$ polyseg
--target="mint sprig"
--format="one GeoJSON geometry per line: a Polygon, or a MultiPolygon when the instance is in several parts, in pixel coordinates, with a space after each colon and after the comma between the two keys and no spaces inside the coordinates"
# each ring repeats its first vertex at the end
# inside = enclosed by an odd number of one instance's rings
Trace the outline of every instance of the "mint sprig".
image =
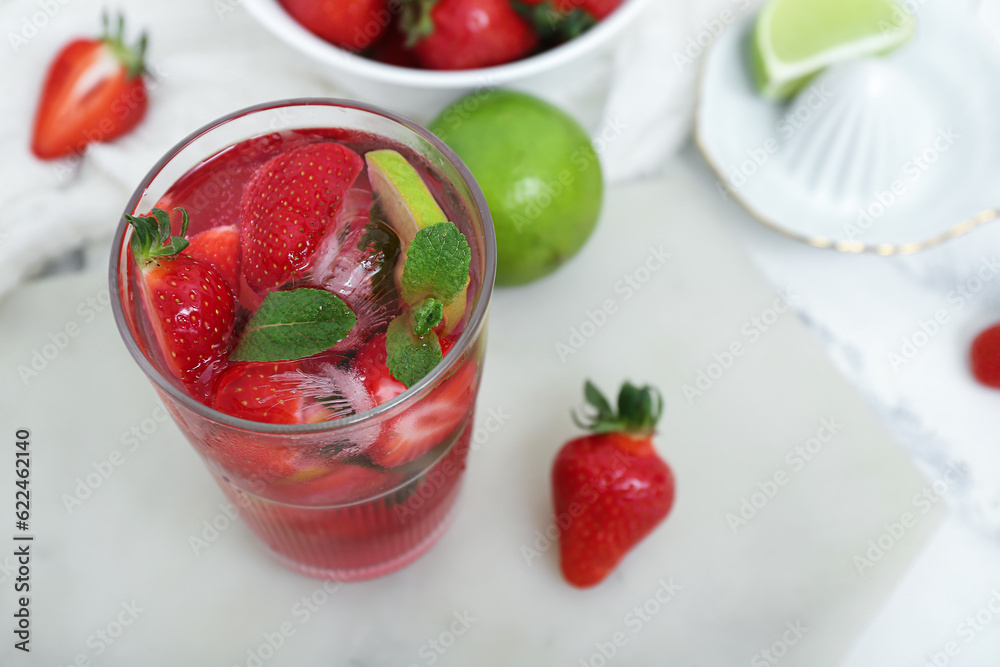
{"type": "Polygon", "coordinates": [[[402,296],[405,302],[414,307],[427,297],[434,297],[446,305],[455,299],[465,287],[468,280],[471,257],[471,250],[463,233],[451,222],[441,222],[419,230],[407,249],[407,255],[401,279],[402,296]]]}
{"type": "Polygon", "coordinates": [[[418,336],[422,336],[426,334],[442,320],[444,312],[444,305],[438,300],[432,297],[428,297],[416,308],[412,311],[413,325],[413,332],[418,336]]]}
{"type": "Polygon", "coordinates": [[[420,380],[440,362],[443,356],[440,341],[433,330],[443,319],[445,307],[463,293],[469,281],[471,250],[464,235],[453,222],[443,222],[419,229],[406,251],[406,257],[400,279],[401,294],[410,309],[390,322],[386,338],[387,366],[394,377],[408,387],[420,380]]]}
{"type": "Polygon", "coordinates": [[[301,288],[293,290],[270,292],[248,323],[237,346],[230,356],[233,361],[277,361],[303,358],[326,350],[347,336],[356,323],[356,316],[341,298],[325,290],[312,288],[301,288]]]}
{"type": "Polygon", "coordinates": [[[443,355],[439,339],[433,331],[429,331],[422,336],[418,336],[414,331],[410,318],[406,313],[397,317],[389,324],[386,334],[387,366],[394,377],[408,388],[417,382],[433,369],[441,360],[443,355]]]}

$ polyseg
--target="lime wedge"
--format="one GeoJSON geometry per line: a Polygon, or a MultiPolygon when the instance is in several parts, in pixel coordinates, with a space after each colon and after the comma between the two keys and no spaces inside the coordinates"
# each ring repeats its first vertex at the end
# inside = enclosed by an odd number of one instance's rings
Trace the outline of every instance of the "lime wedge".
{"type": "Polygon", "coordinates": [[[388,222],[395,230],[400,238],[402,248],[406,250],[419,229],[448,220],[416,170],[401,154],[392,149],[369,151],[365,156],[369,172],[369,177],[376,200],[388,222]]]}
{"type": "Polygon", "coordinates": [[[852,59],[888,53],[909,40],[915,31],[914,16],[894,0],[769,0],[760,11],[754,29],[751,67],[757,88],[764,97],[781,100],[788,99],[799,91],[817,74],[831,65],[852,59]]]}
{"type": "MultiPolygon", "coordinates": [[[[406,252],[418,231],[425,227],[446,221],[447,218],[415,168],[397,151],[389,149],[368,152],[365,156],[368,167],[368,173],[374,194],[382,212],[399,237],[403,254],[395,272],[395,278],[399,286],[406,252]]],[[[451,333],[465,316],[469,282],[455,299],[445,305],[443,319],[445,323],[445,333],[451,333]]]]}

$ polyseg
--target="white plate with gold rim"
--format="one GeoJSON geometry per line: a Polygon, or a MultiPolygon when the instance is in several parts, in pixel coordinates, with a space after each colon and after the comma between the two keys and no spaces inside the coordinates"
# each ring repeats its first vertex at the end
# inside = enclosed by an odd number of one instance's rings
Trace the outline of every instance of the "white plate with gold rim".
{"type": "Polygon", "coordinates": [[[918,36],[889,56],[861,60],[832,67],[785,105],[762,98],[754,89],[747,66],[752,18],[722,34],[705,60],[699,85],[695,135],[699,148],[718,176],[721,187],[763,224],[802,242],[849,252],[908,253],[941,243],[996,218],[1000,192],[1000,123],[995,122],[1000,103],[1000,54],[961,3],[929,3],[918,12],[918,36]]]}

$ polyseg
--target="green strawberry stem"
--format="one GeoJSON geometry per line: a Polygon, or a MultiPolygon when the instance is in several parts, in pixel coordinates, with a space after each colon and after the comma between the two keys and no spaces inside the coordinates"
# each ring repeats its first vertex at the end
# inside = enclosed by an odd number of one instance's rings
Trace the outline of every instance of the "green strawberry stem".
{"type": "Polygon", "coordinates": [[[655,433],[656,425],[663,412],[664,404],[661,393],[654,387],[649,385],[638,387],[626,381],[619,392],[617,411],[594,384],[588,380],[584,388],[585,399],[592,409],[593,414],[588,417],[583,417],[574,412],[572,416],[577,425],[596,434],[609,433],[622,433],[637,439],[647,439],[655,433]]]}
{"type": "Polygon", "coordinates": [[[439,0],[401,0],[400,28],[406,36],[405,44],[406,48],[412,48],[423,38],[434,33],[434,23],[430,15],[432,10],[439,0]]]}
{"type": "Polygon", "coordinates": [[[579,36],[598,23],[591,14],[578,7],[566,12],[558,10],[550,0],[534,5],[512,0],[511,5],[520,16],[530,23],[535,30],[544,40],[560,42],[569,40],[579,36]]]}
{"type": "Polygon", "coordinates": [[[161,258],[171,257],[179,253],[189,245],[189,241],[184,238],[188,229],[189,219],[188,213],[182,208],[178,208],[182,215],[182,227],[180,236],[171,236],[171,225],[169,215],[165,210],[154,208],[148,216],[138,216],[124,215],[125,219],[134,229],[129,243],[136,261],[143,268],[161,258]]]}
{"type": "Polygon", "coordinates": [[[108,13],[104,12],[102,16],[103,33],[102,40],[108,47],[119,61],[126,67],[128,79],[132,79],[146,72],[145,63],[145,56],[148,40],[145,31],[141,36],[136,46],[130,47],[124,43],[124,15],[119,13],[115,30],[112,34],[108,13]]]}

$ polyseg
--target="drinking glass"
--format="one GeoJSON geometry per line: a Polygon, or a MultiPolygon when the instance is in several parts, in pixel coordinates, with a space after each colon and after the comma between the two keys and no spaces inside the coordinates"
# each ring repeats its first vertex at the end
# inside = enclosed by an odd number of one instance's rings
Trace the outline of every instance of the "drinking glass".
{"type": "MultiPolygon", "coordinates": [[[[397,149],[414,164],[452,222],[466,234],[471,250],[470,305],[464,330],[444,359],[426,376],[401,395],[368,411],[327,422],[286,425],[249,421],[224,414],[193,398],[163,365],[136,285],[138,271],[129,246],[132,229],[122,217],[115,235],[109,273],[114,317],[128,350],[154,386],[177,425],[203,459],[212,476],[266,549],[285,565],[306,575],[340,581],[362,580],[382,576],[407,565],[428,550],[446,530],[453,513],[466,462],[483,362],[487,316],[495,273],[496,245],[490,214],[481,190],[459,158],[428,130],[393,113],[352,101],[328,99],[294,99],[264,104],[241,110],[208,124],[176,145],[149,171],[128,202],[123,214],[144,215],[157,205],[173,184],[212,156],[247,139],[275,137],[298,130],[330,130],[348,146],[397,149]],[[432,450],[408,464],[380,469],[366,455],[432,417],[443,400],[462,411],[462,420],[432,450]],[[262,474],[252,457],[232,455],[249,446],[271,452],[280,449],[309,455],[290,460],[321,458],[328,463],[321,485],[306,468],[278,481],[262,474]],[[364,474],[363,492],[354,480],[364,474]]],[[[240,198],[229,193],[224,175],[207,180],[199,196],[240,198]]]]}

